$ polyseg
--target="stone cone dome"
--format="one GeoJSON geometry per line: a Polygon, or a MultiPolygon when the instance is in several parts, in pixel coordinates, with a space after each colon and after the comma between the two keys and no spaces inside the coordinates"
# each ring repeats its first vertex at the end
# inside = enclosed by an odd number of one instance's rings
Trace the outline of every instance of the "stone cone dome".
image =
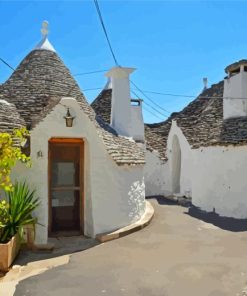
{"type": "Polygon", "coordinates": [[[30,52],[23,60],[8,80],[0,86],[0,98],[15,104],[19,113],[25,120],[28,125],[32,125],[32,117],[38,116],[43,109],[53,100],[57,99],[57,101],[62,98],[60,97],[69,96],[75,97],[86,105],[88,105],[83,94],[82,94],[78,85],[67,68],[59,57],[54,51],[42,49],[37,49],[30,52]]]}
{"type": "Polygon", "coordinates": [[[6,132],[10,133],[14,130],[12,129],[20,128],[25,126],[25,122],[20,116],[14,104],[11,104],[4,100],[0,100],[0,132],[6,132]]]}

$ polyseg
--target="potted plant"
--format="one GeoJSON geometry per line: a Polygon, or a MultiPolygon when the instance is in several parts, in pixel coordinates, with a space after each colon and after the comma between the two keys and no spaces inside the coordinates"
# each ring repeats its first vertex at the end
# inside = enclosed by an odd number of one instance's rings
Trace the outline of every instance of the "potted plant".
{"type": "Polygon", "coordinates": [[[18,237],[22,230],[26,220],[33,221],[31,217],[31,212],[35,205],[35,201],[33,197],[33,193],[31,193],[31,201],[30,200],[30,192],[26,184],[17,184],[13,186],[10,176],[12,170],[18,161],[24,163],[29,167],[30,165],[30,157],[23,153],[21,146],[26,140],[29,134],[26,128],[21,128],[19,129],[14,129],[12,133],[0,133],[0,190],[8,193],[8,200],[0,198],[0,260],[5,261],[0,264],[0,270],[5,269],[10,265],[19,249],[20,241],[18,237]],[[29,212],[29,217],[28,215],[25,211],[29,212]],[[28,205],[31,202],[32,206],[28,205]]]}
{"type": "Polygon", "coordinates": [[[25,182],[16,182],[14,185],[12,190],[7,192],[7,200],[2,200],[0,210],[0,270],[6,271],[12,263],[19,251],[20,247],[20,240],[23,235],[24,227],[27,225],[33,225],[33,226],[37,223],[37,219],[32,216],[32,212],[38,207],[39,203],[38,198],[35,197],[35,190],[31,191],[28,186],[25,182]]]}

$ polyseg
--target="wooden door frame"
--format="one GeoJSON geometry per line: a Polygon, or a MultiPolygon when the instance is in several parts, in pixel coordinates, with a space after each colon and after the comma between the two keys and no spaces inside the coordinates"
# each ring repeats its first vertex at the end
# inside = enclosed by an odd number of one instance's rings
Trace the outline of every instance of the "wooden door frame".
{"type": "Polygon", "coordinates": [[[62,145],[75,146],[79,146],[80,148],[80,210],[79,208],[80,214],[80,234],[84,234],[84,205],[85,207],[84,198],[84,170],[85,172],[84,164],[85,166],[84,157],[84,140],[81,138],[62,138],[54,137],[49,139],[48,144],[48,236],[53,236],[54,238],[54,233],[53,233],[51,228],[52,224],[52,217],[51,184],[51,150],[50,148],[52,144],[62,145]]]}

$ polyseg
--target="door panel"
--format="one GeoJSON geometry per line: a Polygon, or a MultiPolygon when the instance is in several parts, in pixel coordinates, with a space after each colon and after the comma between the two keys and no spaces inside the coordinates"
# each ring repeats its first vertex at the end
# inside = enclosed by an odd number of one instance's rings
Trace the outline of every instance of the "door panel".
{"type": "Polygon", "coordinates": [[[82,143],[69,143],[67,138],[65,143],[62,142],[60,138],[58,143],[54,139],[49,142],[49,159],[50,193],[50,223],[49,228],[51,233],[63,231],[80,231],[82,227],[81,222],[82,212],[81,208],[83,204],[82,202],[83,174],[82,166],[83,154],[82,143]]]}
{"type": "Polygon", "coordinates": [[[80,200],[79,191],[72,190],[56,191],[52,190],[52,232],[65,231],[69,231],[80,230],[80,215],[79,210],[80,206],[79,201],[80,200]]]}

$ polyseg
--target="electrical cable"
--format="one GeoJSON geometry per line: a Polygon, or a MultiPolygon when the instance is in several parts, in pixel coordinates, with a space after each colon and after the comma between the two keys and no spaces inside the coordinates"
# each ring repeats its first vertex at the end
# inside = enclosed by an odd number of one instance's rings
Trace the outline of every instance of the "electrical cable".
{"type": "Polygon", "coordinates": [[[95,3],[96,10],[98,14],[102,28],[104,33],[109,47],[113,58],[116,65],[117,66],[119,66],[119,64],[117,60],[112,47],[109,39],[108,33],[107,33],[105,25],[103,19],[100,9],[99,5],[97,0],[94,0],[94,5],[95,3]]]}
{"type": "Polygon", "coordinates": [[[180,97],[193,98],[196,96],[188,95],[178,94],[168,93],[158,92],[146,90],[143,90],[143,92],[148,93],[155,94],[163,96],[167,96],[180,97]]]}
{"type": "MultiPolygon", "coordinates": [[[[143,99],[143,103],[150,107],[151,108],[158,113],[166,118],[168,117],[168,116],[162,113],[158,110],[156,109],[145,101],[143,99]]],[[[139,97],[136,93],[135,91],[131,90],[131,94],[132,92],[138,99],[139,97]]],[[[152,114],[154,115],[153,111],[152,114]]],[[[155,115],[156,117],[158,116],[156,115],[155,115]]],[[[147,111],[147,108],[146,109],[147,111]]]]}
{"type": "Polygon", "coordinates": [[[106,72],[109,70],[107,69],[105,70],[100,70],[92,71],[88,72],[80,73],[73,74],[73,76],[81,76],[93,74],[98,73],[106,72]]]}
{"type": "Polygon", "coordinates": [[[160,120],[162,120],[163,122],[164,119],[160,117],[151,111],[149,110],[144,106],[143,105],[143,109],[154,116],[160,120]]]}
{"type": "Polygon", "coordinates": [[[3,59],[1,58],[0,57],[0,61],[3,63],[12,70],[14,71],[16,70],[3,59]]]}
{"type": "Polygon", "coordinates": [[[170,112],[164,108],[159,105],[155,102],[142,91],[132,80],[130,80],[131,84],[147,99],[150,101],[159,108],[168,114],[171,114],[171,112],[170,112]]]}
{"type": "Polygon", "coordinates": [[[82,89],[83,93],[85,91],[90,91],[99,90],[103,90],[103,88],[101,87],[97,87],[99,88],[94,88],[82,89]]]}

